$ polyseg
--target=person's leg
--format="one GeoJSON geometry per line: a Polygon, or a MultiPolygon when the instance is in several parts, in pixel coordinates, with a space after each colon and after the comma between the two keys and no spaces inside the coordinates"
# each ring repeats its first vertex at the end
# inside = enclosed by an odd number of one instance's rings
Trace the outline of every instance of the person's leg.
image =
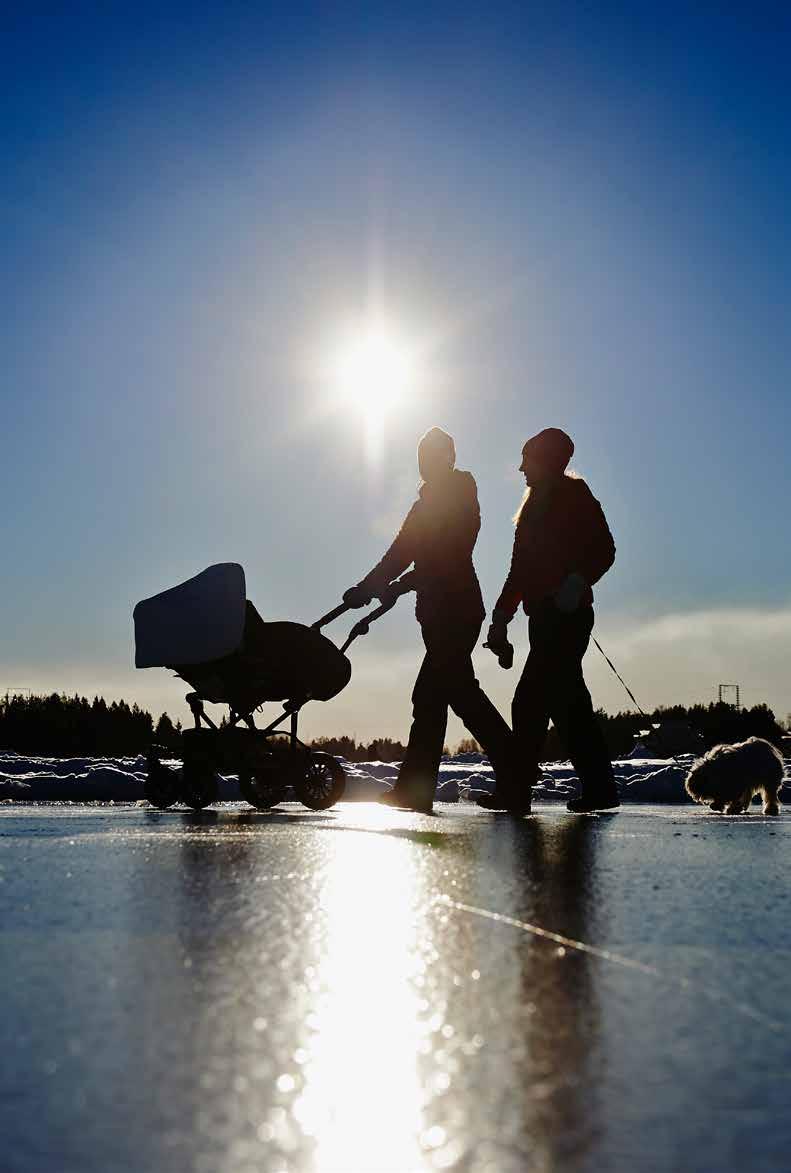
{"type": "Polygon", "coordinates": [[[447,725],[447,702],[442,680],[439,676],[427,641],[427,650],[412,693],[413,717],[405,756],[400,768],[392,796],[383,796],[393,802],[402,801],[404,805],[430,809],[433,800],[447,725]]]}
{"type": "MultiPolygon", "coordinates": [[[[517,766],[513,735],[507,723],[481,687],[475,675],[471,654],[480,633],[481,623],[477,621],[468,623],[462,622],[437,642],[436,661],[438,671],[445,683],[445,692],[450,706],[485,752],[492,766],[495,775],[497,791],[509,804],[517,798],[517,766]]],[[[527,799],[529,805],[529,789],[527,799]]]]}
{"type": "Polygon", "coordinates": [[[529,622],[529,635],[530,649],[522,675],[517,685],[512,702],[512,724],[519,767],[526,779],[528,788],[533,786],[538,778],[539,764],[546,740],[550,720],[547,677],[551,667],[550,649],[542,623],[531,616],[529,622]]]}
{"type": "Polygon", "coordinates": [[[593,609],[588,607],[568,615],[553,611],[546,614],[547,629],[554,632],[552,644],[554,650],[552,668],[548,674],[550,714],[577,773],[582,793],[578,809],[594,809],[598,806],[615,806],[618,801],[612,766],[604,737],[593,708],[592,700],[583,675],[582,660],[589,643],[593,625],[593,609]]]}
{"type": "Polygon", "coordinates": [[[513,792],[517,785],[517,762],[512,731],[500,713],[485,693],[476,678],[470,662],[469,679],[467,672],[460,674],[450,694],[450,706],[485,753],[492,767],[498,788],[502,788],[504,792],[513,792]]]}

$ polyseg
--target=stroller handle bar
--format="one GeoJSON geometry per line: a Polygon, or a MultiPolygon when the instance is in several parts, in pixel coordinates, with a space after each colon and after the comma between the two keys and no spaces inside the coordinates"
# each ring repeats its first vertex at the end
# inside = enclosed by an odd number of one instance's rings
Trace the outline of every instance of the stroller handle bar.
{"type": "Polygon", "coordinates": [[[310,626],[315,630],[319,630],[324,626],[332,622],[351,609],[348,605],[342,603],[323,616],[310,626]]]}
{"type": "Polygon", "coordinates": [[[398,596],[386,604],[381,605],[365,616],[354,625],[340,650],[344,654],[353,642],[360,636],[367,635],[371,624],[392,609],[400,596],[398,596]]]}
{"type": "MultiPolygon", "coordinates": [[[[356,623],[351,630],[347,639],[340,649],[342,653],[346,652],[354,640],[361,636],[367,635],[371,624],[393,608],[401,595],[410,591],[413,587],[405,584],[402,589],[397,591],[392,599],[376,608],[356,623]]],[[[319,630],[351,609],[347,604],[341,604],[312,624],[313,629],[319,630]]],[[[391,586],[398,588],[398,581],[391,586]]]]}
{"type": "Polygon", "coordinates": [[[354,625],[341,649],[344,654],[354,640],[361,636],[367,635],[371,624],[392,609],[402,595],[414,589],[414,585],[407,580],[415,578],[413,574],[407,574],[403,578],[392,583],[388,589],[391,596],[387,602],[382,604],[370,612],[354,625]]]}

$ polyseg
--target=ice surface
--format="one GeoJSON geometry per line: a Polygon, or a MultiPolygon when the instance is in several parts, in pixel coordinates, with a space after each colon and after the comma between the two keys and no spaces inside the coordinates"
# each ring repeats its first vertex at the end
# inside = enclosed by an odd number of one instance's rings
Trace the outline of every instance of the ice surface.
{"type": "Polygon", "coordinates": [[[572,818],[560,803],[545,803],[536,819],[500,820],[463,803],[442,808],[436,819],[350,802],[322,815],[295,808],[270,816],[226,806],[204,816],[153,814],[147,806],[0,806],[0,1130],[4,1173],[313,1173],[317,1170],[372,1173],[777,1173],[788,1168],[791,1148],[791,925],[787,897],[791,811],[775,819],[714,817],[701,807],[626,804],[614,818],[572,818]]]}

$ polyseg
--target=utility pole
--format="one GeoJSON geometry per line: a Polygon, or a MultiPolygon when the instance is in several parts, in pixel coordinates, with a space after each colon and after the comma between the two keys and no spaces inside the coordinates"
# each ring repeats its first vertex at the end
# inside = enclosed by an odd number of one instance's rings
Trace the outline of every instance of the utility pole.
{"type": "Polygon", "coordinates": [[[740,711],[740,684],[719,683],[718,688],[718,697],[719,703],[731,703],[726,698],[726,693],[730,692],[735,695],[735,702],[734,706],[737,711],[740,711]]]}

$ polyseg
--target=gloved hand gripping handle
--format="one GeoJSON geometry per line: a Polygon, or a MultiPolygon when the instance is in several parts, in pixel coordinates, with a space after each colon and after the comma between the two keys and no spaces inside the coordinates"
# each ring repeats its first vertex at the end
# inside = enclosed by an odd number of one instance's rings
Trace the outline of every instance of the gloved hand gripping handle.
{"type": "Polygon", "coordinates": [[[367,635],[371,624],[392,609],[400,597],[414,588],[413,584],[406,584],[399,590],[399,585],[397,581],[390,586],[394,596],[387,602],[378,607],[358,621],[351,630],[347,639],[340,649],[344,654],[354,640],[360,636],[367,635]]]}

